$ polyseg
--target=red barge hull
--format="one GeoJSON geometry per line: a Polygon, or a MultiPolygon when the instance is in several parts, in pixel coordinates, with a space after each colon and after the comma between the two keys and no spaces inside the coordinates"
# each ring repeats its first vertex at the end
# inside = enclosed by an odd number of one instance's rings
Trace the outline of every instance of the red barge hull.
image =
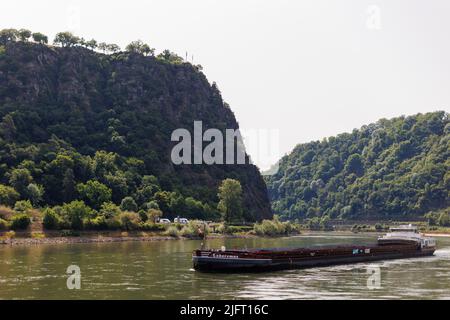
{"type": "Polygon", "coordinates": [[[432,256],[435,250],[434,248],[421,248],[418,244],[402,243],[398,244],[388,244],[369,246],[342,246],[310,248],[294,248],[239,250],[227,250],[223,251],[215,250],[196,250],[193,254],[193,266],[195,270],[206,272],[261,272],[279,270],[308,268],[337,265],[368,262],[384,260],[399,259],[432,256]]]}

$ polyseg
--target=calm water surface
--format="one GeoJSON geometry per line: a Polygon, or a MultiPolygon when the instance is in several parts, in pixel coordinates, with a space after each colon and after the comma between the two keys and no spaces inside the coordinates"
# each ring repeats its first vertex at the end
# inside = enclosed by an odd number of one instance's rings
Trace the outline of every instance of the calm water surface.
{"type": "MultiPolygon", "coordinates": [[[[0,299],[366,299],[450,299],[450,238],[438,238],[438,249],[434,257],[378,262],[381,272],[381,289],[367,289],[367,268],[375,264],[357,264],[301,270],[294,270],[255,274],[202,274],[192,270],[191,252],[200,245],[200,241],[169,241],[142,243],[80,244],[25,246],[0,246],[0,299]],[[78,265],[81,269],[81,290],[68,290],[66,285],[67,277],[66,270],[69,265],[78,265]]],[[[326,233],[287,238],[267,239],[216,239],[207,241],[207,247],[219,248],[224,244],[227,248],[240,247],[291,247],[337,243],[372,243],[377,235],[341,235],[326,233]]]]}

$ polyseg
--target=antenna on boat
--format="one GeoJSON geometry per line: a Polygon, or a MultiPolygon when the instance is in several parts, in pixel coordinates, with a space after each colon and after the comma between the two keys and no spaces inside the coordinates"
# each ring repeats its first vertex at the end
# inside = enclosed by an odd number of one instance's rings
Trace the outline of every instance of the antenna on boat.
{"type": "Polygon", "coordinates": [[[207,239],[207,233],[206,224],[207,223],[203,222],[203,232],[201,229],[201,224],[198,228],[198,232],[200,236],[203,240],[201,244],[201,248],[203,251],[205,243],[207,239]]]}

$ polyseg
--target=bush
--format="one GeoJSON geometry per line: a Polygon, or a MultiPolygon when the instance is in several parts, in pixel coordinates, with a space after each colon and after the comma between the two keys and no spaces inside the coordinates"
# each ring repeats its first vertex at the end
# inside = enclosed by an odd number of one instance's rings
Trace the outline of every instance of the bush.
{"type": "Polygon", "coordinates": [[[28,228],[31,223],[31,221],[27,214],[18,214],[16,215],[14,215],[11,220],[11,229],[16,230],[24,230],[28,228]]]}
{"type": "Polygon", "coordinates": [[[138,215],[139,215],[141,221],[143,222],[147,222],[148,218],[147,213],[146,211],[141,209],[141,210],[138,211],[138,215]]]}
{"type": "Polygon", "coordinates": [[[115,217],[119,215],[121,212],[120,208],[118,206],[111,202],[106,202],[108,203],[103,203],[102,205],[99,213],[107,219],[110,219],[115,217]]]}
{"type": "Polygon", "coordinates": [[[298,234],[299,232],[299,226],[293,223],[289,222],[284,222],[285,229],[285,233],[289,235],[290,234],[298,234]]]}
{"type": "Polygon", "coordinates": [[[120,214],[118,218],[121,224],[121,228],[126,231],[137,230],[140,228],[140,222],[141,222],[140,218],[138,214],[134,212],[129,212],[125,211],[120,214]]]}
{"type": "Polygon", "coordinates": [[[7,220],[8,220],[15,214],[14,210],[8,207],[0,205],[0,218],[7,220]]]}
{"type": "Polygon", "coordinates": [[[200,222],[195,220],[193,221],[189,221],[188,225],[184,225],[180,232],[182,236],[187,237],[197,238],[198,237],[202,237],[206,236],[209,232],[207,225],[202,222],[200,222]]]}
{"type": "Polygon", "coordinates": [[[257,235],[266,236],[272,236],[287,235],[291,233],[298,233],[298,227],[289,222],[280,222],[276,215],[273,220],[264,220],[260,223],[256,223],[254,226],[254,230],[257,235]]]}
{"type": "Polygon", "coordinates": [[[11,238],[15,238],[16,233],[14,232],[16,231],[9,231],[5,233],[5,237],[11,239],[11,238]]]}
{"type": "Polygon", "coordinates": [[[29,211],[30,210],[34,208],[29,200],[22,200],[16,202],[14,208],[15,211],[18,212],[24,213],[29,211]]]}
{"type": "Polygon", "coordinates": [[[121,202],[120,208],[124,211],[129,211],[136,212],[138,208],[138,207],[135,201],[132,197],[125,197],[121,202]]]}
{"type": "Polygon", "coordinates": [[[141,229],[145,231],[164,231],[166,230],[165,225],[161,224],[158,224],[150,222],[146,222],[141,224],[141,229]]]}
{"type": "Polygon", "coordinates": [[[240,233],[249,232],[253,230],[253,227],[247,226],[231,226],[226,224],[222,224],[218,227],[218,231],[219,233],[228,234],[233,234],[240,233]]]}
{"type": "Polygon", "coordinates": [[[442,211],[439,215],[438,220],[438,224],[441,226],[450,226],[450,214],[448,212],[444,211],[442,211]]]}
{"type": "Polygon", "coordinates": [[[78,237],[80,236],[80,232],[75,230],[62,230],[61,233],[61,237],[78,237]]]}
{"type": "Polygon", "coordinates": [[[171,237],[178,238],[180,233],[177,227],[173,226],[171,226],[167,229],[166,234],[167,235],[171,237]]]}
{"type": "Polygon", "coordinates": [[[116,218],[114,219],[107,219],[106,221],[106,225],[108,230],[118,230],[122,228],[121,222],[116,218]]]}
{"type": "Polygon", "coordinates": [[[87,204],[96,209],[99,209],[103,203],[111,201],[112,193],[111,189],[110,189],[105,185],[95,180],[90,180],[85,184],[77,184],[77,190],[82,199],[86,201],[87,204]]]}
{"type": "Polygon", "coordinates": [[[43,224],[44,228],[50,230],[56,230],[59,228],[60,224],[60,219],[57,214],[55,210],[51,208],[46,208],[44,211],[43,224]]]}
{"type": "Polygon", "coordinates": [[[1,184],[0,185],[0,204],[2,204],[10,206],[14,205],[14,204],[20,197],[19,193],[13,188],[12,187],[1,184]]]}
{"type": "Polygon", "coordinates": [[[100,215],[92,219],[87,219],[84,225],[85,225],[85,228],[89,230],[104,230],[108,229],[108,226],[106,218],[104,216],[100,215]]]}
{"type": "Polygon", "coordinates": [[[308,219],[306,225],[309,230],[321,230],[322,228],[320,219],[317,217],[315,217],[311,219],[308,219]]]}
{"type": "Polygon", "coordinates": [[[282,225],[270,220],[264,220],[260,223],[258,223],[254,225],[254,230],[257,235],[264,236],[274,236],[282,234],[284,234],[285,231],[282,225]]]}
{"type": "Polygon", "coordinates": [[[429,212],[423,216],[427,219],[429,225],[432,226],[434,226],[438,224],[439,214],[434,212],[429,212]]]}
{"type": "Polygon", "coordinates": [[[161,210],[157,209],[149,208],[146,214],[146,215],[152,222],[156,222],[158,219],[162,217],[163,213],[161,210]]]}
{"type": "Polygon", "coordinates": [[[70,203],[63,205],[62,209],[62,213],[64,217],[70,228],[75,230],[79,230],[83,229],[83,220],[91,216],[93,211],[92,209],[85,205],[84,201],[74,201],[70,203]]]}
{"type": "Polygon", "coordinates": [[[0,218],[0,230],[7,230],[9,227],[9,225],[7,221],[3,219],[0,218]]]}

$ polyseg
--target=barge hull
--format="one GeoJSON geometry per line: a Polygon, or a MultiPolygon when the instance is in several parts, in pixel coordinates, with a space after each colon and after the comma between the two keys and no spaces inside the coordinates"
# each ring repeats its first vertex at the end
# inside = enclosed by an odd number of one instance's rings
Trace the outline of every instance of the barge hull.
{"type": "Polygon", "coordinates": [[[203,256],[193,256],[194,269],[198,271],[207,272],[261,272],[294,269],[300,269],[329,266],[378,261],[385,260],[404,259],[431,256],[434,254],[434,249],[432,250],[419,250],[403,252],[397,252],[369,255],[350,256],[340,257],[320,257],[307,259],[303,258],[297,259],[280,259],[252,258],[248,259],[242,258],[222,258],[203,256]]]}

